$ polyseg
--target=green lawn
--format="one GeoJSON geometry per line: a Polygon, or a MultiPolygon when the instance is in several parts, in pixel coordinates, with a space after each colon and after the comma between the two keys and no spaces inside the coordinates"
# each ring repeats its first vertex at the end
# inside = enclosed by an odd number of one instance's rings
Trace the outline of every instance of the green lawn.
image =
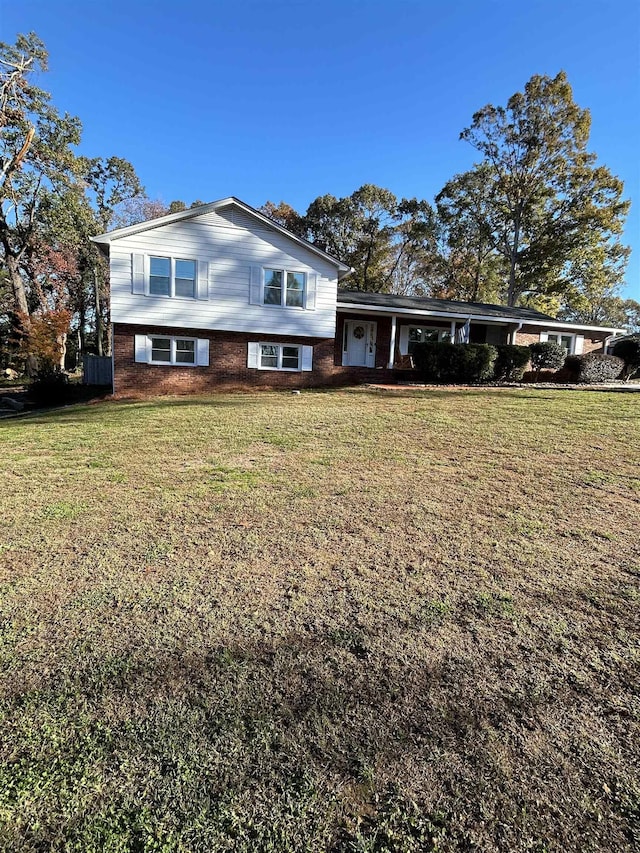
{"type": "Polygon", "coordinates": [[[0,423],[1,495],[0,572],[0,849],[8,851],[539,851],[622,851],[640,843],[639,733],[640,395],[611,393],[445,389],[438,391],[269,393],[95,404],[0,423]]]}

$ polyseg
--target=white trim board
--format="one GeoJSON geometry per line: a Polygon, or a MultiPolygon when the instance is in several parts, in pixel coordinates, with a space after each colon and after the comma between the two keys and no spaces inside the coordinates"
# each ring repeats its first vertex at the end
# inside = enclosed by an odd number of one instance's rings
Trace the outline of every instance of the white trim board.
{"type": "Polygon", "coordinates": [[[472,321],[496,325],[519,324],[523,326],[530,325],[548,328],[569,329],[623,334],[625,330],[608,327],[593,326],[565,323],[561,321],[547,320],[533,320],[516,317],[497,318],[493,316],[445,312],[423,309],[390,308],[363,304],[357,306],[352,303],[344,303],[338,302],[336,310],[346,313],[374,313],[391,317],[395,315],[423,316],[464,323],[468,319],[472,321]]]}

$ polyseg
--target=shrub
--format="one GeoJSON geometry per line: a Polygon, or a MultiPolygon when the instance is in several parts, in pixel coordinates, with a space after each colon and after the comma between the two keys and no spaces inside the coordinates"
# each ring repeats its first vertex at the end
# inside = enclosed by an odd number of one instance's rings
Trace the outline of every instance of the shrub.
{"type": "Polygon", "coordinates": [[[567,353],[567,349],[559,344],[552,342],[538,342],[529,345],[531,363],[534,370],[539,373],[543,369],[557,370],[563,366],[567,353]]]}
{"type": "Polygon", "coordinates": [[[615,380],[621,375],[625,365],[623,359],[613,355],[607,355],[603,353],[589,353],[584,355],[575,356],[569,356],[566,361],[566,365],[575,381],[586,383],[594,383],[615,380]]]}
{"type": "Polygon", "coordinates": [[[492,377],[494,364],[497,356],[497,348],[484,344],[466,344],[432,343],[417,344],[413,354],[416,366],[426,381],[441,383],[459,383],[470,384],[485,381],[492,377]]]}
{"type": "Polygon", "coordinates": [[[628,379],[640,370],[640,335],[625,339],[613,344],[612,349],[612,354],[622,359],[624,363],[623,378],[628,379]]]}
{"type": "Polygon", "coordinates": [[[39,369],[29,387],[29,395],[34,402],[38,405],[47,406],[59,405],[67,401],[68,393],[68,378],[59,368],[47,364],[39,369]]]}
{"type": "Polygon", "coordinates": [[[506,344],[496,346],[497,356],[494,367],[494,378],[499,381],[521,381],[523,377],[525,369],[530,360],[530,350],[528,346],[510,345],[506,344]]]}

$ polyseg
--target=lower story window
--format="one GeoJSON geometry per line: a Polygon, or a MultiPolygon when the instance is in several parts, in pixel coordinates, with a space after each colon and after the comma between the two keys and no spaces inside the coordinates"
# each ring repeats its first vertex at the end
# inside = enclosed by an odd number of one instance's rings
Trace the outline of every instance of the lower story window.
{"type": "Polygon", "coordinates": [[[411,356],[415,349],[416,344],[427,342],[447,342],[451,340],[450,332],[442,328],[432,327],[418,327],[410,326],[408,334],[408,352],[411,356]]]}
{"type": "Polygon", "coordinates": [[[300,358],[300,347],[291,345],[260,344],[260,367],[264,369],[293,370],[297,371],[301,369],[300,358]]]}
{"type": "Polygon", "coordinates": [[[573,354],[574,342],[574,335],[551,332],[549,332],[547,339],[549,342],[556,343],[566,349],[568,354],[573,354]]]}
{"type": "Polygon", "coordinates": [[[196,365],[196,353],[195,340],[171,337],[151,337],[151,363],[179,364],[196,365]]]}

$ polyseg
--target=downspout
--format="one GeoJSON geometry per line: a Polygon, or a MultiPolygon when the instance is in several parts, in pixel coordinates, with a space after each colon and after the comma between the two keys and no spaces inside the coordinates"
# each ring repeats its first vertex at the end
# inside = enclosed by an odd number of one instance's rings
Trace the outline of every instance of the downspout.
{"type": "Polygon", "coordinates": [[[511,344],[515,346],[516,336],[519,331],[520,331],[524,323],[522,321],[517,324],[516,328],[512,330],[510,334],[511,340],[511,344]]]}
{"type": "Polygon", "coordinates": [[[603,350],[605,354],[609,354],[609,346],[616,338],[621,336],[614,332],[613,334],[606,337],[603,343],[603,350]]]}

